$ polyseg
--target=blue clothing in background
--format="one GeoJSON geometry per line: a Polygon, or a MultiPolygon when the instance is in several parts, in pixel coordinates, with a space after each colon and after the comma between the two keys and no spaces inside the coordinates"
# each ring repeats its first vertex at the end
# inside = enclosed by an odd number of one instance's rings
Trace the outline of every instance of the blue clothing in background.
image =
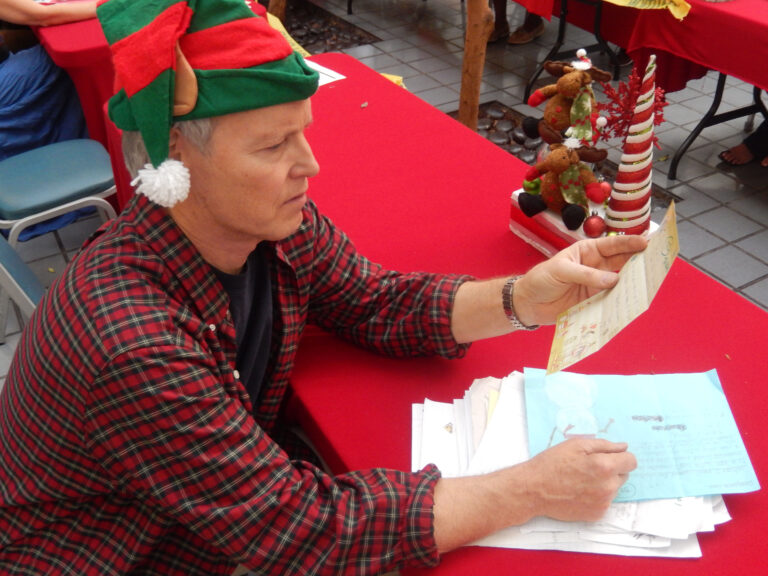
{"type": "Polygon", "coordinates": [[[0,63],[0,160],[51,143],[64,140],[87,137],[87,131],[81,107],[74,85],[66,72],[54,64],[42,46],[38,45],[31,48],[10,54],[8,58],[0,63]]]}

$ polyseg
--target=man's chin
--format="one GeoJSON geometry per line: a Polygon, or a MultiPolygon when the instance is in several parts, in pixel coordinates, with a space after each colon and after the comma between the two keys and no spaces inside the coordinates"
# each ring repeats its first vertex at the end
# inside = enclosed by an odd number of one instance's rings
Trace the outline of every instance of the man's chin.
{"type": "Polygon", "coordinates": [[[276,241],[281,241],[287,239],[298,231],[303,221],[303,211],[299,210],[295,218],[286,220],[284,225],[275,230],[275,232],[269,240],[276,241]]]}

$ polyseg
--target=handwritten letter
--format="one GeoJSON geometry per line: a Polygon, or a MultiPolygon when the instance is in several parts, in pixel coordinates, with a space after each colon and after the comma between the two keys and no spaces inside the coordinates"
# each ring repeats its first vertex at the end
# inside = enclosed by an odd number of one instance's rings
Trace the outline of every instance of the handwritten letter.
{"type": "Polygon", "coordinates": [[[620,271],[618,283],[609,291],[599,293],[564,312],[558,318],[546,373],[553,373],[568,367],[598,350],[649,307],[679,251],[674,204],[672,202],[658,230],[650,236],[646,250],[633,256],[620,271]]]}

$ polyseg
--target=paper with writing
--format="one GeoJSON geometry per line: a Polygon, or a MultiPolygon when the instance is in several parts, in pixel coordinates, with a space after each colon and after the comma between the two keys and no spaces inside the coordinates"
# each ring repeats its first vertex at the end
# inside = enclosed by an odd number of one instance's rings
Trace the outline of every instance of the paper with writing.
{"type": "MultiPolygon", "coordinates": [[[[721,496],[712,496],[621,502],[613,502],[603,517],[597,522],[564,522],[539,516],[520,526],[506,529],[473,544],[513,548],[566,550],[582,552],[638,556],[699,557],[701,553],[696,536],[696,532],[713,531],[716,526],[731,519],[721,496]]],[[[523,375],[517,371],[502,379],[490,377],[475,380],[461,399],[448,403],[425,402],[413,406],[413,471],[431,462],[437,463],[444,475],[462,476],[488,472],[519,463],[528,458],[528,438],[523,375]],[[466,449],[467,456],[449,456],[452,445],[458,453],[466,449]],[[424,431],[424,419],[431,430],[424,431]],[[466,468],[460,463],[465,457],[467,462],[466,468]]],[[[570,405],[578,401],[578,394],[568,395],[569,391],[578,392],[579,386],[561,390],[570,405]]],[[[590,391],[590,383],[582,381],[580,387],[590,391]]]]}
{"type": "Polygon", "coordinates": [[[530,454],[534,455],[571,437],[593,437],[628,443],[629,449],[637,458],[638,465],[620,491],[615,501],[626,501],[749,492],[759,489],[759,484],[715,371],[691,374],[611,376],[587,375],[564,372],[548,375],[542,370],[526,368],[524,377],[530,454]]]}
{"type": "Polygon", "coordinates": [[[646,250],[633,256],[621,269],[618,283],[611,290],[601,292],[562,313],[558,317],[547,369],[550,374],[566,368],[597,351],[642,313],[647,310],[679,251],[674,205],[672,202],[659,229],[651,235],[646,250]]]}

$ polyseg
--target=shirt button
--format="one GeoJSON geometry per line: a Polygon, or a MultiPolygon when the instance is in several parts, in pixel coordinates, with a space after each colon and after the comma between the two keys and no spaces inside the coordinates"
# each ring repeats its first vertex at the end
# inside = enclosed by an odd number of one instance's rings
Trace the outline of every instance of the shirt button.
{"type": "Polygon", "coordinates": [[[208,327],[211,332],[215,332],[216,328],[215,324],[209,324],[209,327],[208,327]]]}
{"type": "Polygon", "coordinates": [[[240,374],[238,370],[234,370],[233,373],[235,379],[238,380],[240,379],[240,374]]]}

